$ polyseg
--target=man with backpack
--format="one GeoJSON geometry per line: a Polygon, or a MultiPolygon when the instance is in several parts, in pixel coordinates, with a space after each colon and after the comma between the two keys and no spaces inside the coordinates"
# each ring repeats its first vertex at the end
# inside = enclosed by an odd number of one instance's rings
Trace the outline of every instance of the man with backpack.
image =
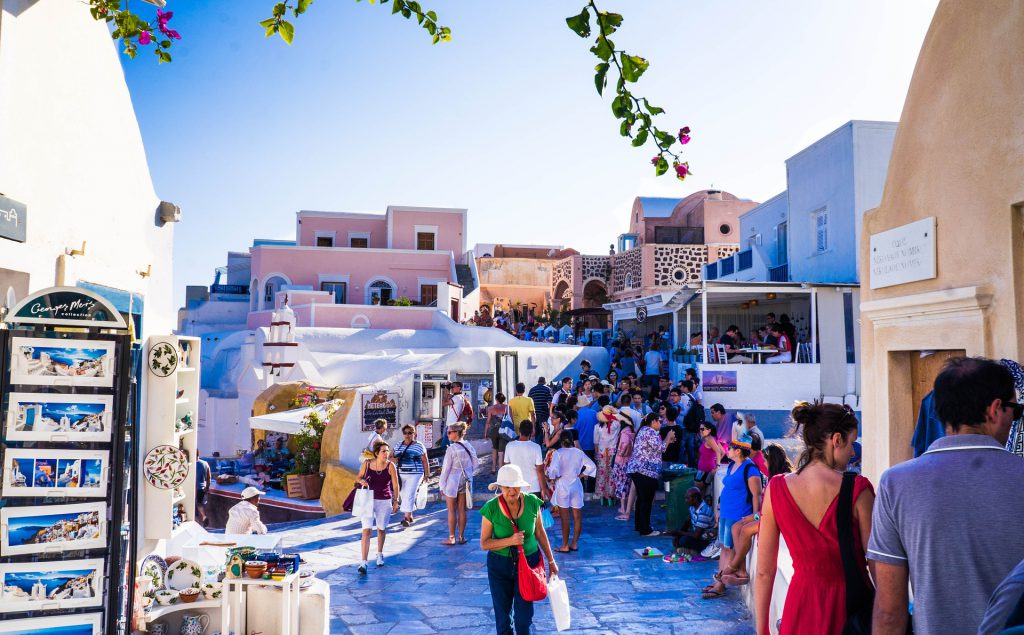
{"type": "Polygon", "coordinates": [[[689,380],[684,380],[680,386],[680,404],[685,413],[682,417],[683,437],[682,453],[684,462],[691,467],[697,467],[699,449],[701,442],[699,431],[700,425],[706,420],[704,406],[697,401],[693,394],[694,383],[689,380]]]}

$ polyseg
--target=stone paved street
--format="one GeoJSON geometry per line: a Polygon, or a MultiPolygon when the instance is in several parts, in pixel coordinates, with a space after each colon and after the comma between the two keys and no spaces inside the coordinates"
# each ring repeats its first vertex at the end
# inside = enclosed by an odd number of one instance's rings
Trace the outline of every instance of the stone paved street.
{"type": "MultiPolygon", "coordinates": [[[[445,507],[440,503],[431,503],[411,529],[393,524],[385,545],[386,566],[378,570],[374,565],[375,544],[371,544],[369,574],[361,578],[355,569],[359,558],[359,524],[350,516],[292,528],[285,533],[285,546],[298,550],[319,570],[319,577],[331,583],[331,632],[364,635],[435,633],[494,634],[493,615],[487,581],[485,554],[478,547],[480,520],[478,509],[470,510],[466,545],[449,547],[438,544],[447,537],[445,507]]],[[[717,563],[666,564],[659,559],[641,560],[632,551],[649,544],[665,551],[671,550],[670,538],[640,539],[632,530],[632,522],[614,521],[612,510],[593,502],[585,507],[583,539],[578,553],[557,555],[562,577],[567,581],[572,607],[572,633],[740,635],[754,632],[749,613],[734,589],[727,598],[709,601],[700,599],[700,588],[708,583],[717,563]]],[[[550,606],[546,600],[536,605],[535,622],[537,633],[555,632],[550,606]]],[[[655,505],[655,527],[664,522],[664,512],[655,505]]]]}

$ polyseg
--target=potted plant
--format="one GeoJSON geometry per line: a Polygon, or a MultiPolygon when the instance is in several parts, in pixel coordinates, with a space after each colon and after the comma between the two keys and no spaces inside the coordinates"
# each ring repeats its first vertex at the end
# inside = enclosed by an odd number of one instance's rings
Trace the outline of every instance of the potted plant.
{"type": "Polygon", "coordinates": [[[310,500],[320,498],[324,477],[320,470],[321,462],[321,447],[324,431],[336,408],[332,406],[325,409],[316,409],[315,406],[333,399],[334,389],[325,399],[318,396],[316,392],[308,386],[303,387],[289,405],[294,409],[308,407],[312,410],[304,417],[301,429],[292,439],[295,455],[294,469],[285,476],[285,489],[289,497],[310,500]]]}

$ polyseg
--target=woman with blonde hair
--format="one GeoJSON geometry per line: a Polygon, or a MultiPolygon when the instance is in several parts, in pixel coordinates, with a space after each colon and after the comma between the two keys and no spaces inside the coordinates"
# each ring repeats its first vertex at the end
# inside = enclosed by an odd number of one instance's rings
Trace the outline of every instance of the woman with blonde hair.
{"type": "Polygon", "coordinates": [[[449,443],[443,461],[439,484],[439,488],[447,503],[449,538],[441,543],[447,546],[466,544],[465,533],[467,520],[466,511],[469,502],[466,497],[472,495],[472,481],[478,460],[476,452],[472,445],[463,441],[467,427],[464,422],[456,422],[448,425],[447,432],[449,443]]]}

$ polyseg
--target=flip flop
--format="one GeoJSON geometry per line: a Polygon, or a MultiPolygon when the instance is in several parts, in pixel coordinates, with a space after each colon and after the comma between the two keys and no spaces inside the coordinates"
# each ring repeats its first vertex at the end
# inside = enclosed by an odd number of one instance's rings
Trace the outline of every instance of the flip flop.
{"type": "Polygon", "coordinates": [[[578,551],[578,547],[571,547],[570,546],[569,551],[574,552],[578,551]]]}
{"type": "Polygon", "coordinates": [[[560,553],[569,553],[572,551],[571,548],[561,549],[563,548],[557,548],[553,551],[560,553]]]}
{"type": "Polygon", "coordinates": [[[702,598],[706,600],[717,599],[722,598],[726,596],[726,591],[718,591],[711,589],[713,590],[705,591],[702,594],[702,598]]]}
{"type": "Polygon", "coordinates": [[[463,537],[459,539],[457,544],[462,545],[466,544],[467,542],[467,540],[463,537]]]}
{"type": "Polygon", "coordinates": [[[439,544],[441,544],[445,546],[453,546],[457,544],[457,543],[454,536],[450,536],[448,540],[443,541],[439,544]]]}
{"type": "Polygon", "coordinates": [[[630,517],[627,515],[617,515],[616,517],[615,515],[615,520],[622,521],[628,521],[630,517]]]}

